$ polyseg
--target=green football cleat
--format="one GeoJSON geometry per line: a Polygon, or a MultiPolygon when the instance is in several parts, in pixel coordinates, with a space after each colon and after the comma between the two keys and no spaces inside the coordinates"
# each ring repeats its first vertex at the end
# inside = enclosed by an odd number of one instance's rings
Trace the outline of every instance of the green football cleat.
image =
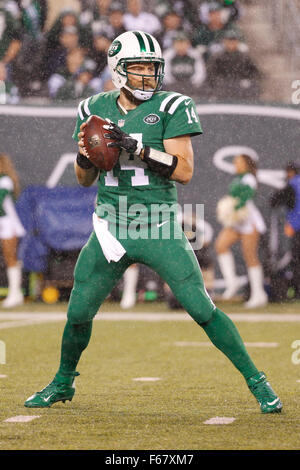
{"type": "Polygon", "coordinates": [[[55,403],[61,401],[64,403],[68,400],[72,401],[75,391],[74,378],[80,374],[76,371],[72,376],[66,377],[62,377],[57,374],[52,382],[48,384],[45,388],[38,392],[37,392],[26,400],[24,404],[25,407],[34,408],[42,408],[51,407],[55,403]]]}
{"type": "Polygon", "coordinates": [[[253,394],[257,400],[260,406],[262,413],[280,413],[282,408],[282,404],[279,398],[274,391],[267,380],[266,376],[263,372],[259,372],[259,373],[251,377],[247,380],[247,384],[250,390],[253,394]]]}

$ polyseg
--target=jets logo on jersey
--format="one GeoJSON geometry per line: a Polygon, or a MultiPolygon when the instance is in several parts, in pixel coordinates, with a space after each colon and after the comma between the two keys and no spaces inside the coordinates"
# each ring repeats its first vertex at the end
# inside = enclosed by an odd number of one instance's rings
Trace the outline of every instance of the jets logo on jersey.
{"type": "Polygon", "coordinates": [[[146,124],[154,125],[155,124],[159,122],[160,121],[160,117],[158,115],[154,114],[150,114],[146,116],[143,120],[146,124]]]}

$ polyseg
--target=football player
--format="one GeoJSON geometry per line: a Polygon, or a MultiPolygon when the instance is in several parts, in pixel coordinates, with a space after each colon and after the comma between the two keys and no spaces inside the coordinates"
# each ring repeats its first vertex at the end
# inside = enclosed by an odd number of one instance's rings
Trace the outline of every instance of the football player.
{"type": "Polygon", "coordinates": [[[178,93],[161,91],[164,72],[164,61],[159,44],[152,35],[139,31],[128,31],[117,37],[112,43],[108,52],[108,64],[116,89],[87,98],[79,104],[77,122],[73,137],[79,142],[79,150],[75,166],[75,171],[79,184],[90,187],[98,179],[98,196],[96,209],[93,215],[94,229],[88,242],[82,249],[74,270],[74,284],[70,298],[66,323],[62,339],[60,366],[53,380],[43,389],[26,400],[25,407],[50,407],[54,402],[72,400],[75,391],[74,382],[78,362],[90,339],[93,320],[101,305],[129,266],[135,263],[143,263],[158,273],[170,287],[180,304],[204,330],[214,345],[228,357],[244,377],[249,388],[259,403],[262,413],[279,412],[283,405],[269,384],[265,374],[257,369],[248,354],[243,341],[231,319],[215,306],[205,288],[200,268],[189,243],[177,221],[175,206],[177,202],[176,183],[187,184],[193,176],[193,152],[191,137],[201,134],[202,130],[193,100],[189,97],[178,93]],[[90,161],[83,143],[85,122],[93,113],[107,120],[105,127],[106,137],[114,140],[110,145],[120,148],[119,161],[111,171],[99,171],[90,161]]]}

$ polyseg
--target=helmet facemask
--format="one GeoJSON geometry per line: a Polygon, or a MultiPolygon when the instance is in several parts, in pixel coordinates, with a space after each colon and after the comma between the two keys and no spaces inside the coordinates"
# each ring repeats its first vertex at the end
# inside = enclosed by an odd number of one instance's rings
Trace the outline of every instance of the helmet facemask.
{"type": "Polygon", "coordinates": [[[161,89],[164,75],[164,59],[160,59],[156,58],[152,60],[151,59],[135,58],[124,58],[119,61],[116,70],[117,72],[124,77],[126,76],[127,78],[126,84],[124,86],[135,98],[141,101],[147,100],[151,98],[153,94],[161,89]],[[136,64],[141,63],[154,63],[154,74],[149,75],[128,70],[128,66],[136,64]],[[135,77],[142,77],[141,85],[138,87],[136,87],[130,83],[131,81],[130,79],[135,77]],[[149,88],[148,79],[153,79],[153,88],[149,88]]]}

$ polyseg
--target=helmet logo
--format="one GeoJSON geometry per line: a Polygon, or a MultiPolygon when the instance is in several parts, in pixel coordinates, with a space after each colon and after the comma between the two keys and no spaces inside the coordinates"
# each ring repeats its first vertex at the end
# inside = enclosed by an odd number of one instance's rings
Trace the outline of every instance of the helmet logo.
{"type": "Polygon", "coordinates": [[[114,41],[110,46],[108,52],[108,56],[111,57],[115,56],[121,50],[122,46],[121,42],[117,40],[118,41],[114,41]]]}

